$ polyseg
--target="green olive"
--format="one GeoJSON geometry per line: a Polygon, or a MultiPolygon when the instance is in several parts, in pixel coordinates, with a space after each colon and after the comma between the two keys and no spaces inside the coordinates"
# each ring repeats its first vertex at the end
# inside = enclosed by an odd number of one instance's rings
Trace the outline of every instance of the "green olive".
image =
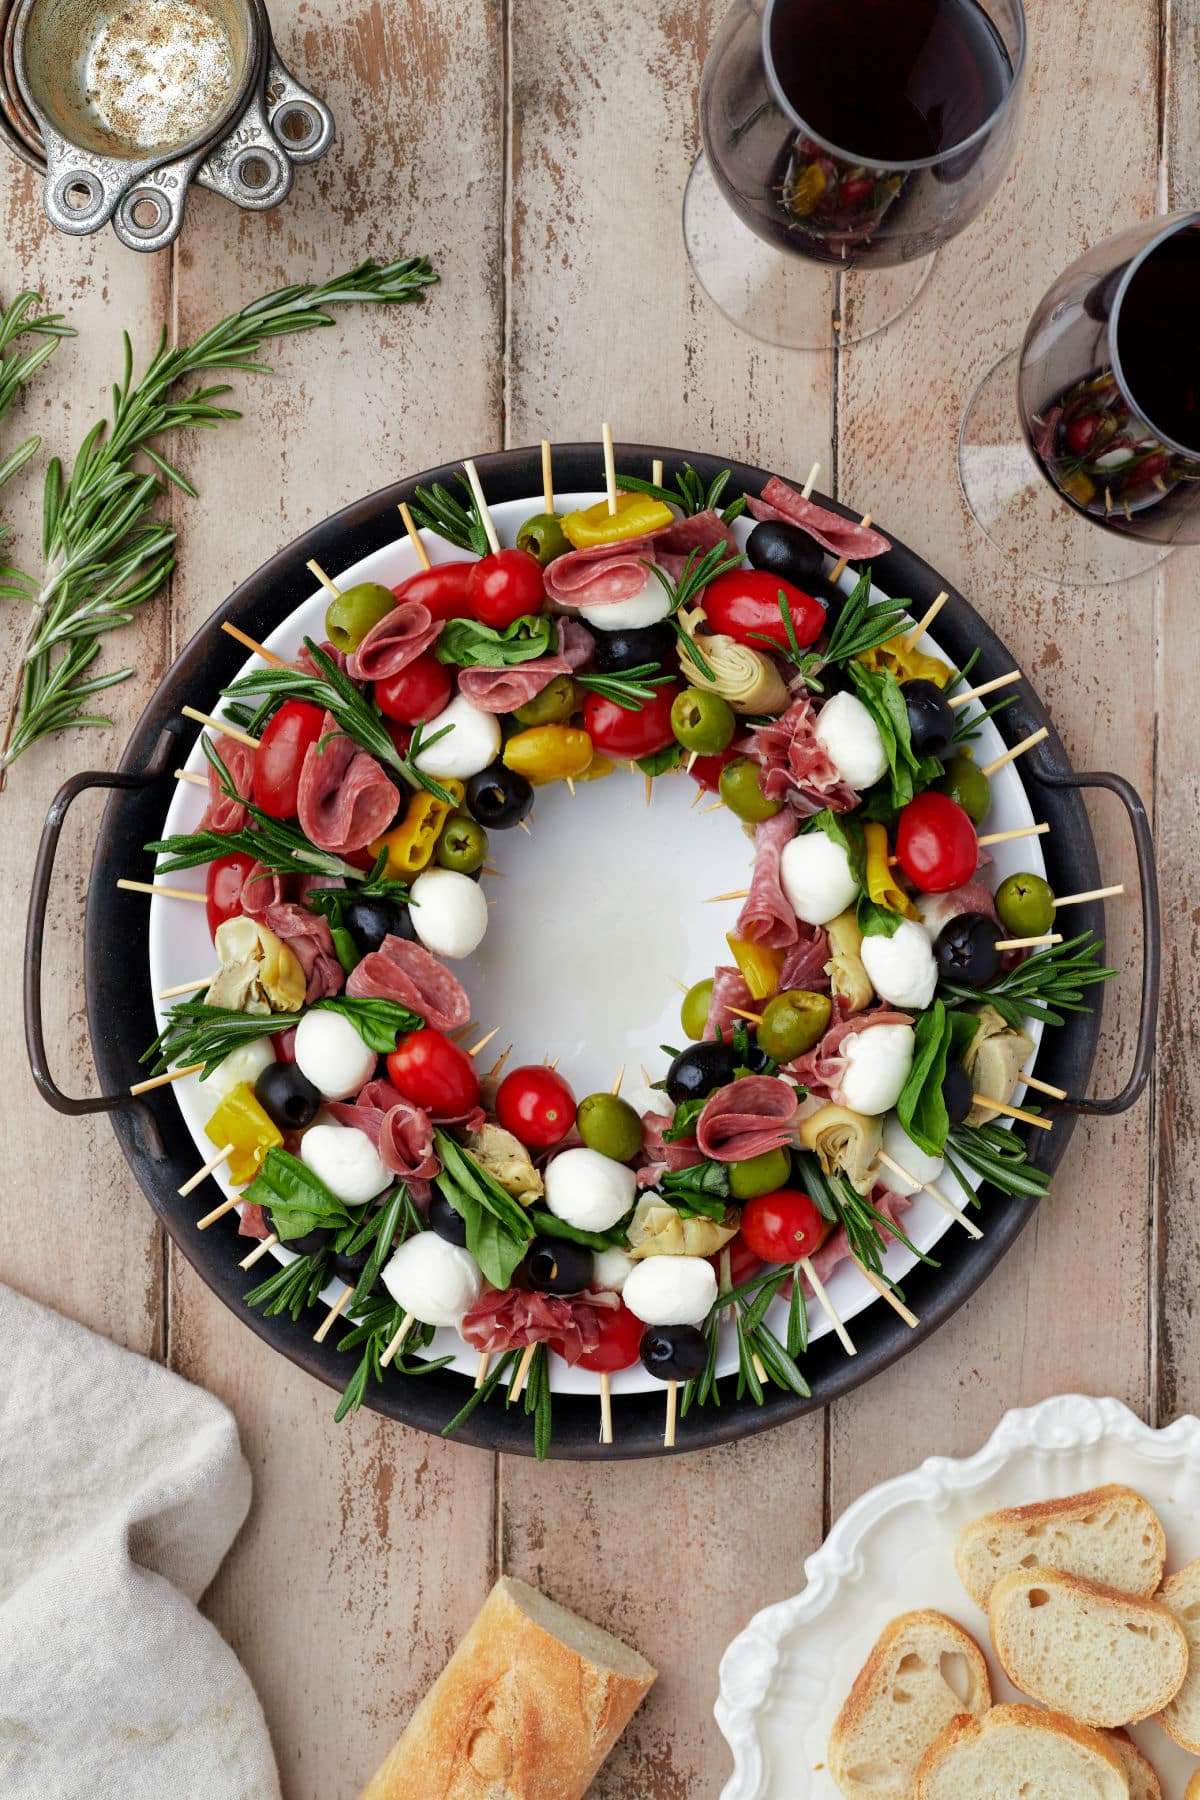
{"type": "Polygon", "coordinates": [[[371,629],[390,613],[396,606],[395,596],[390,589],[378,583],[369,582],[355,585],[341,593],[329,603],[325,618],[325,630],[328,640],[339,650],[347,654],[356,650],[371,629]]]}
{"type": "Polygon", "coordinates": [[[757,1033],[758,1047],[779,1064],[785,1064],[815,1047],[827,1029],[831,1018],[832,1006],[829,996],[802,990],[788,990],[767,1002],[757,1033]]]}
{"type": "Polygon", "coordinates": [[[961,747],[955,754],[947,766],[944,780],[939,784],[941,790],[960,805],[974,824],[980,825],[988,814],[991,802],[989,780],[975,764],[969,747],[961,747]]]}
{"type": "Polygon", "coordinates": [[[435,847],[435,860],[440,867],[464,874],[471,874],[481,867],[488,854],[489,843],[486,831],[476,820],[464,813],[454,813],[447,819],[435,847]]]}
{"type": "Polygon", "coordinates": [[[616,1161],[625,1162],[637,1155],[642,1147],[643,1136],[641,1119],[633,1107],[618,1096],[605,1091],[588,1095],[580,1102],[577,1115],[577,1128],[586,1146],[616,1161]]]}
{"type": "Polygon", "coordinates": [[[684,1032],[692,1041],[699,1041],[703,1038],[710,1008],[714,983],[712,977],[696,983],[688,989],[681,1006],[681,1021],[684,1032]]]}
{"type": "Polygon", "coordinates": [[[564,532],[558,514],[543,514],[532,516],[522,524],[517,534],[517,546],[531,554],[543,568],[557,558],[569,552],[572,547],[564,532]]]}
{"type": "Polygon", "coordinates": [[[783,801],[770,801],[763,793],[759,779],[759,765],[750,757],[738,757],[727,764],[721,771],[719,779],[719,794],[722,801],[737,817],[747,822],[758,823],[776,815],[783,809],[783,801]]]}
{"type": "Polygon", "coordinates": [[[1033,873],[1019,873],[1007,877],[1001,884],[996,894],[996,905],[1002,926],[1015,937],[1039,936],[1052,930],[1055,914],[1055,904],[1052,890],[1045,880],[1033,873]]]}
{"type": "Polygon", "coordinates": [[[707,755],[719,753],[731,743],[736,727],[735,716],[727,701],[719,695],[690,686],[676,696],[671,707],[671,725],[677,741],[686,749],[707,755]]]}
{"type": "Polygon", "coordinates": [[[569,674],[561,674],[554,677],[548,685],[530,701],[515,709],[514,717],[523,725],[532,726],[564,722],[580,709],[582,703],[579,690],[569,674]]]}
{"type": "Polygon", "coordinates": [[[769,1193],[787,1185],[791,1172],[790,1157],[785,1149],[776,1149],[744,1161],[735,1161],[728,1165],[730,1192],[733,1199],[744,1200],[769,1193]]]}

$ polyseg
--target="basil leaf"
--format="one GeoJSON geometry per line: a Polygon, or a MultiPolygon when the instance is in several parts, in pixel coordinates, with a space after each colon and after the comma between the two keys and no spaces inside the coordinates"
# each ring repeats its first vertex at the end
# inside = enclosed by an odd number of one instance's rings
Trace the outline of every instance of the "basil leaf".
{"type": "Polygon", "coordinates": [[[897,809],[907,805],[916,794],[942,775],[943,769],[938,759],[918,757],[913,749],[906,702],[899,682],[891,669],[869,670],[852,661],[847,669],[862,702],[871,714],[880,733],[888,761],[891,806],[897,809]]]}
{"type": "Polygon", "coordinates": [[[915,1026],[915,1048],[912,1068],[897,1103],[896,1111],[902,1125],[915,1144],[929,1156],[942,1156],[949,1131],[949,1119],[942,1091],[954,1030],[951,1018],[941,1000],[935,1000],[932,1007],[918,1017],[915,1026]]]}
{"type": "Polygon", "coordinates": [[[462,1190],[443,1190],[450,1202],[466,1221],[467,1247],[489,1282],[498,1289],[507,1289],[525,1253],[525,1243],[513,1237],[494,1215],[462,1194],[462,1190]]]}
{"type": "Polygon", "coordinates": [[[625,1248],[627,1241],[626,1222],[620,1222],[605,1233],[595,1233],[569,1225],[547,1210],[539,1208],[533,1210],[529,1216],[538,1234],[571,1241],[599,1253],[614,1248],[625,1248]]]}
{"type": "Polygon", "coordinates": [[[708,1096],[684,1100],[677,1107],[671,1124],[662,1133],[664,1143],[673,1143],[694,1135],[694,1125],[707,1102],[708,1096]]]}
{"type": "Polygon", "coordinates": [[[812,817],[802,828],[803,833],[818,829],[846,852],[852,874],[860,889],[866,890],[866,856],[865,841],[858,821],[848,815],[840,815],[827,808],[812,817]]]}
{"type": "Polygon", "coordinates": [[[493,628],[471,619],[451,619],[445,622],[436,644],[435,655],[440,662],[467,667],[478,666],[494,668],[518,665],[548,654],[557,641],[554,618],[547,614],[519,618],[503,629],[493,628]]]}
{"type": "Polygon", "coordinates": [[[445,1199],[464,1220],[467,1228],[467,1247],[493,1286],[507,1289],[535,1231],[526,1212],[473,1157],[442,1130],[434,1130],[435,1147],[444,1167],[434,1182],[445,1199]]]}
{"type": "Polygon", "coordinates": [[[704,1216],[718,1223],[724,1221],[730,1189],[728,1169],[724,1164],[707,1161],[691,1169],[665,1174],[658,1185],[664,1197],[672,1203],[684,1218],[704,1216]]]}
{"type": "Polygon", "coordinates": [[[683,747],[677,743],[673,743],[650,755],[637,759],[637,766],[643,773],[652,777],[657,776],[677,767],[682,759],[684,752],[683,747]]]}
{"type": "Polygon", "coordinates": [[[337,1013],[349,1020],[367,1047],[379,1054],[386,1054],[395,1050],[400,1035],[420,1029],[424,1022],[419,1015],[396,1002],[384,999],[335,996],[322,999],[314,1003],[313,1010],[322,1009],[337,1013]]]}
{"type": "Polygon", "coordinates": [[[864,892],[859,897],[856,910],[857,923],[864,937],[882,936],[892,938],[903,922],[902,916],[880,906],[864,892]]]}
{"type": "Polygon", "coordinates": [[[298,1159],[279,1147],[269,1149],[260,1172],[244,1191],[245,1201],[271,1209],[273,1227],[284,1243],[319,1228],[337,1228],[354,1222],[356,1217],[324,1183],[298,1159]]]}

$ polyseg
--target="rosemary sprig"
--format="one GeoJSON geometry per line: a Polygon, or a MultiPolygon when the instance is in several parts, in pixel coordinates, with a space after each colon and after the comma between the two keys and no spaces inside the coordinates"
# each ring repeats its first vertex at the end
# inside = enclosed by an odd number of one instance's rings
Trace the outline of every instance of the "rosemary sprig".
{"type": "Polygon", "coordinates": [[[316,1304],[329,1277],[331,1254],[329,1247],[315,1252],[296,1256],[293,1260],[279,1268],[244,1296],[246,1304],[252,1307],[262,1306],[265,1318],[287,1312],[296,1322],[303,1311],[316,1304]]]}
{"type": "Polygon", "coordinates": [[[639,711],[645,702],[653,698],[658,687],[670,682],[674,677],[656,662],[648,662],[611,675],[582,674],[574,677],[577,685],[609,699],[626,710],[639,711]]]}
{"type": "MultiPolygon", "coordinates": [[[[644,494],[668,504],[678,506],[687,517],[706,511],[717,511],[731,477],[731,471],[727,469],[718,474],[706,489],[702,479],[690,464],[685,464],[673,487],[659,486],[649,481],[621,474],[617,475],[617,486],[622,491],[644,494]]],[[[721,515],[723,522],[729,525],[746,510],[746,496],[740,496],[725,508],[721,515]]]]}
{"type": "Polygon", "coordinates": [[[800,1286],[798,1274],[794,1282],[786,1347],[766,1323],[767,1312],[794,1271],[784,1265],[720,1293],[702,1328],[709,1349],[704,1371],[684,1386],[679,1409],[683,1417],[692,1405],[721,1404],[716,1375],[720,1321],[731,1306],[735,1312],[735,1330],[738,1361],[736,1398],[740,1400],[748,1394],[757,1406],[764,1404],[765,1392],[757,1364],[772,1384],[806,1398],[812,1393],[795,1360],[807,1343],[807,1316],[802,1295],[796,1299],[800,1286]]]}
{"type": "Polygon", "coordinates": [[[705,588],[719,575],[739,566],[745,559],[741,551],[731,551],[727,544],[723,543],[714,546],[702,556],[698,550],[691,551],[676,582],[662,568],[650,562],[645,563],[665,590],[669,601],[668,622],[676,632],[682,650],[697,669],[710,681],[714,680],[713,671],[693,637],[683,626],[679,618],[680,611],[699,598],[705,588]]]}
{"type": "Polygon", "coordinates": [[[1027,1145],[1013,1130],[993,1123],[975,1127],[963,1125],[952,1127],[948,1136],[946,1162],[959,1184],[974,1203],[978,1203],[975,1191],[958,1166],[959,1161],[984,1178],[1001,1192],[1009,1195],[1040,1196],[1048,1191],[1051,1179],[1048,1173],[1028,1165],[1027,1145]]]}
{"type": "MultiPolygon", "coordinates": [[[[61,314],[38,313],[31,310],[44,304],[41,296],[32,290],[25,290],[16,296],[0,318],[0,420],[8,413],[21,389],[53,353],[61,339],[77,335],[61,314]],[[19,338],[28,334],[43,340],[27,350],[14,349],[11,354],[6,354],[19,338]]],[[[40,436],[34,435],[24,440],[0,464],[0,486],[4,485],[35,454],[41,443],[40,436]]],[[[0,525],[0,538],[8,536],[10,527],[0,525]]]]}
{"type": "Polygon", "coordinates": [[[140,379],[134,380],[132,344],[126,333],[123,377],[114,389],[112,421],[98,420],[84,439],[68,474],[57,457],[48,465],[43,502],[43,567],[34,575],[9,566],[0,573],[0,596],[20,599],[30,606],[28,626],[18,654],[8,718],[0,744],[0,775],[37,740],[70,725],[108,725],[110,720],[87,710],[95,695],[132,674],[131,668],[90,675],[103,634],[129,622],[137,608],[158,593],[174,566],[176,530],[152,513],[168,485],[194,498],[192,483],[162,454],[161,440],[184,428],[213,428],[241,414],[216,402],[231,390],[227,384],[204,385],[185,395],[174,394],[179,383],[209,371],[272,372],[255,357],[266,340],[333,325],[330,309],[350,303],[403,304],[416,300],[437,277],[426,259],[413,256],[381,265],[368,261],[322,284],[297,284],[270,293],[210,328],[195,342],[168,350],[165,329],[158,350],[140,379]]]}
{"type": "Polygon", "coordinates": [[[987,986],[973,989],[948,981],[940,981],[938,992],[945,1000],[961,1003],[989,1003],[1015,1028],[1028,1016],[1053,1025],[1063,1025],[1065,1012],[1085,1012],[1092,1009],[1083,997],[1084,991],[1113,977],[1117,970],[1099,965],[1098,959],[1104,943],[1088,931],[1059,945],[1046,946],[987,986]]]}
{"type": "Polygon", "coordinates": [[[893,600],[875,603],[871,601],[872,573],[869,568],[861,574],[852,592],[847,598],[831,630],[824,650],[807,652],[797,661],[793,655],[798,671],[810,689],[818,693],[825,692],[819,677],[822,668],[843,664],[885,642],[895,634],[908,616],[906,603],[893,600]]]}
{"type": "Polygon", "coordinates": [[[485,528],[467,477],[461,473],[456,476],[466,495],[465,507],[443,484],[436,483],[429,489],[417,486],[411,505],[412,516],[418,527],[428,529],[458,548],[482,557],[488,554],[490,547],[485,528]]]}
{"type": "MultiPolygon", "coordinates": [[[[252,1014],[184,998],[171,1007],[166,1026],[140,1058],[140,1063],[151,1063],[154,1075],[173,1067],[202,1062],[201,1080],[206,1079],[233,1051],[256,1038],[275,1035],[299,1025],[303,1013],[252,1014]]],[[[399,1035],[418,1029],[423,1022],[418,1015],[395,1002],[384,999],[368,999],[342,995],[326,997],[307,1009],[332,1010],[349,1019],[369,1047],[380,1053],[394,1051],[399,1035]]]]}
{"type": "MultiPolygon", "coordinates": [[[[357,1411],[364,1401],[368,1384],[371,1378],[381,1385],[386,1375],[380,1360],[384,1350],[399,1328],[404,1315],[402,1308],[383,1296],[370,1300],[361,1313],[356,1310],[354,1327],[337,1343],[338,1352],[363,1346],[360,1362],[350,1379],[334,1414],[334,1423],[339,1423],[349,1414],[357,1411]]],[[[418,1322],[410,1330],[390,1367],[402,1374],[412,1376],[431,1373],[446,1366],[453,1359],[449,1355],[427,1361],[415,1356],[413,1352],[426,1348],[432,1340],[435,1328],[418,1322]]]]}

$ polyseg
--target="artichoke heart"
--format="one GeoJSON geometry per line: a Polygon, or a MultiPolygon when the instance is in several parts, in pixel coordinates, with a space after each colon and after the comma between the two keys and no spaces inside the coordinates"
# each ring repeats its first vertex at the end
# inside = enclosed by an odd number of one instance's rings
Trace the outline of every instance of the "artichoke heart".
{"type": "MultiPolygon", "coordinates": [[[[978,1027],[963,1060],[974,1093],[1010,1105],[1024,1066],[1033,1049],[1033,1041],[1024,1030],[1012,1027],[994,1007],[985,1005],[977,1009],[978,1027]]],[[[974,1104],[965,1121],[970,1127],[996,1121],[997,1114],[989,1108],[974,1104]]]]}
{"type": "Polygon", "coordinates": [[[681,643],[678,652],[680,667],[686,681],[694,687],[719,694],[740,714],[780,713],[786,709],[790,698],[787,686],[774,662],[767,656],[722,634],[706,635],[697,639],[697,630],[704,617],[702,607],[678,615],[678,622],[689,640],[696,641],[697,650],[712,673],[711,678],[692,660],[685,643],[681,643]]]}
{"type": "Polygon", "coordinates": [[[254,1014],[299,1011],[305,1002],[307,983],[303,969],[292,950],[276,934],[248,916],[242,915],[225,920],[215,932],[214,944],[222,965],[204,998],[207,1004],[254,1014]]]}
{"type": "Polygon", "coordinates": [[[874,989],[860,954],[864,936],[858,926],[855,909],[849,908],[825,926],[832,954],[824,969],[830,977],[832,996],[841,1004],[843,1014],[851,1015],[868,1008],[874,997],[874,989]]]}
{"type": "Polygon", "coordinates": [[[657,1255],[709,1256],[716,1253],[737,1234],[740,1216],[736,1208],[727,1209],[723,1222],[718,1223],[705,1217],[685,1218],[658,1194],[650,1192],[640,1200],[628,1227],[627,1234],[630,1255],[638,1260],[657,1255]]]}
{"type": "Polygon", "coordinates": [[[879,1177],[874,1166],[881,1145],[883,1122],[882,1117],[870,1117],[830,1102],[803,1120],[799,1127],[801,1143],[816,1154],[823,1172],[828,1175],[840,1174],[845,1176],[858,1194],[868,1196],[879,1177]]]}
{"type": "Polygon", "coordinates": [[[488,1123],[467,1137],[467,1146],[471,1153],[506,1191],[524,1205],[544,1195],[544,1182],[525,1148],[513,1134],[499,1126],[488,1123]]]}

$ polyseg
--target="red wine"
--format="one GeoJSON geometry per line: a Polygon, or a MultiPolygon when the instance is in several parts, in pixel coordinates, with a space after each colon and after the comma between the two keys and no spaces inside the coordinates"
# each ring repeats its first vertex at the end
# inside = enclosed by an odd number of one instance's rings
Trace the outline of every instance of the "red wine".
{"type": "Polygon", "coordinates": [[[994,24],[976,0],[777,0],[770,25],[770,48],[776,75],[787,101],[810,131],[862,161],[885,168],[941,155],[969,139],[998,110],[1013,82],[1013,66],[994,24]]]}
{"type": "Polygon", "coordinates": [[[1200,227],[1190,225],[1174,233],[1150,252],[1133,274],[1120,305],[1116,323],[1116,348],[1124,387],[1134,408],[1159,436],[1200,458],[1200,334],[1196,328],[1200,312],[1200,227]]]}

